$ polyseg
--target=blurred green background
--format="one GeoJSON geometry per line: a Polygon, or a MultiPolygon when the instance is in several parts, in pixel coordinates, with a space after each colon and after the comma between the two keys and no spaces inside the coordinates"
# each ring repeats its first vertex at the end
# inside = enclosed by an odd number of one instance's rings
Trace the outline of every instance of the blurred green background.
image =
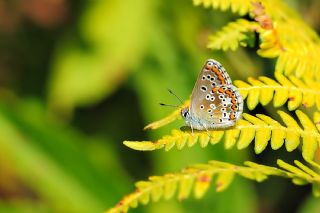
{"type": "MultiPolygon", "coordinates": [[[[255,53],[256,48],[240,49],[235,52],[213,52],[206,49],[207,37],[228,22],[236,19],[236,15],[193,6],[192,1],[176,0],[126,0],[120,1],[100,0],[0,0],[0,212],[102,212],[113,206],[125,195],[134,190],[134,182],[155,175],[178,171],[189,164],[206,162],[212,159],[240,164],[247,159],[273,166],[278,157],[288,161],[301,158],[300,152],[288,153],[283,149],[274,152],[268,149],[258,156],[253,155],[252,146],[243,151],[224,150],[222,144],[202,149],[198,147],[176,151],[137,152],[122,145],[122,140],[152,140],[169,133],[171,129],[183,126],[183,122],[179,121],[159,130],[148,132],[142,130],[145,125],[170,113],[172,109],[159,106],[159,102],[178,104],[177,100],[166,91],[168,87],[183,99],[188,99],[201,66],[207,58],[215,58],[225,66],[232,78],[245,80],[247,76],[272,75],[274,61],[258,58],[255,53]]],[[[310,188],[293,186],[289,181],[275,178],[259,184],[237,177],[233,184],[224,192],[217,194],[212,187],[203,200],[189,199],[181,203],[174,200],[161,202],[136,209],[131,212],[262,212],[320,212],[319,202],[310,196],[310,188]]],[[[289,1],[290,6],[294,7],[309,24],[320,32],[319,0],[309,1],[289,1]]],[[[257,108],[255,112],[268,113],[262,108],[257,108]]]]}

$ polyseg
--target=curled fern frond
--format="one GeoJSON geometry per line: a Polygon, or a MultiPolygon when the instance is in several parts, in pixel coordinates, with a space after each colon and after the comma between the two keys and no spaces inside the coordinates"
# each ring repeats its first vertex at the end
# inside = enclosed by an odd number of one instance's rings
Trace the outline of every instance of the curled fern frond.
{"type": "Polygon", "coordinates": [[[209,41],[207,47],[211,49],[221,50],[226,51],[230,49],[232,50],[236,50],[239,46],[240,45],[246,47],[250,39],[254,41],[254,36],[253,34],[259,26],[256,22],[251,22],[245,19],[238,19],[237,21],[228,23],[225,27],[223,27],[220,31],[209,37],[209,41]],[[249,34],[250,32],[251,36],[250,38],[249,34]]]}
{"type": "Polygon", "coordinates": [[[278,111],[278,112],[285,126],[268,116],[261,114],[254,116],[244,113],[243,115],[243,119],[239,120],[234,128],[222,130],[196,131],[193,134],[189,131],[173,130],[171,135],[168,135],[154,142],[150,141],[124,141],[125,145],[133,149],[143,151],[150,151],[158,149],[164,149],[168,151],[175,146],[180,150],[186,146],[191,147],[198,143],[199,143],[201,147],[206,147],[209,143],[213,145],[221,141],[225,141],[225,148],[229,149],[233,147],[237,144],[237,149],[245,149],[255,138],[255,145],[254,149],[257,154],[261,153],[266,147],[269,141],[270,141],[272,149],[276,150],[283,146],[284,143],[288,152],[295,150],[300,145],[300,139],[302,139],[302,154],[305,159],[313,159],[315,152],[319,146],[320,138],[320,133],[317,129],[316,125],[310,120],[308,116],[298,109],[296,113],[302,127],[302,129],[295,119],[288,114],[282,111],[278,111]]]}
{"type": "Polygon", "coordinates": [[[237,80],[233,83],[238,87],[242,97],[246,100],[248,109],[253,110],[259,102],[264,106],[271,102],[273,100],[274,107],[278,107],[283,105],[288,101],[288,110],[294,110],[302,105],[305,107],[311,107],[316,104],[317,108],[320,109],[320,84],[316,82],[311,80],[303,81],[299,79],[294,76],[289,76],[289,79],[279,73],[275,73],[275,77],[277,81],[263,76],[257,79],[251,78],[247,79],[250,84],[237,80]]]}
{"type": "MultiPolygon", "coordinates": [[[[170,199],[176,194],[179,200],[183,200],[189,197],[193,194],[196,199],[202,198],[210,186],[213,179],[215,176],[215,188],[218,193],[229,187],[233,180],[236,174],[245,178],[259,182],[266,180],[270,176],[276,176],[291,179],[293,183],[298,185],[307,184],[312,184],[313,190],[315,196],[320,196],[320,190],[319,186],[320,182],[320,176],[314,169],[307,166],[298,161],[295,161],[296,166],[290,165],[279,159],[277,163],[280,168],[277,168],[258,164],[251,162],[244,162],[245,166],[239,166],[228,163],[216,161],[211,161],[206,164],[199,164],[187,167],[178,173],[169,174],[162,176],[150,176],[148,181],[141,181],[136,183],[136,191],[126,196],[113,208],[107,211],[106,213],[118,213],[126,212],[131,208],[136,208],[140,203],[146,205],[151,201],[158,202],[161,198],[170,199]]],[[[317,163],[311,162],[315,166],[319,166],[317,163]]]]}

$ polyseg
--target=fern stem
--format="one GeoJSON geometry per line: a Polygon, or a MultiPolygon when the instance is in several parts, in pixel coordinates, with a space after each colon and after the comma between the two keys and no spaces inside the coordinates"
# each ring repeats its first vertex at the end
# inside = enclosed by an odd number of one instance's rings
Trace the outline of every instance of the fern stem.
{"type": "Polygon", "coordinates": [[[320,90],[315,89],[301,88],[285,86],[268,85],[264,85],[262,86],[251,86],[246,88],[244,87],[238,89],[241,91],[248,91],[258,89],[275,89],[273,90],[281,89],[285,89],[289,91],[294,91],[301,92],[305,94],[307,93],[310,94],[316,95],[320,95],[320,90]]]}
{"type": "MultiPolygon", "coordinates": [[[[178,192],[178,197],[182,191],[187,190],[183,187],[188,187],[193,188],[196,196],[197,190],[205,190],[200,196],[206,191],[214,175],[218,175],[216,182],[216,190],[219,191],[224,190],[231,182],[235,173],[243,177],[261,182],[269,177],[267,176],[275,176],[287,178],[295,180],[297,184],[299,180],[315,185],[320,184],[320,178],[318,174],[308,167],[299,162],[298,167],[293,166],[278,159],[278,165],[283,169],[261,165],[251,162],[245,162],[245,166],[239,166],[223,162],[216,161],[212,161],[206,164],[199,164],[185,168],[181,172],[162,176],[151,176],[148,181],[141,181],[136,183],[136,191],[126,196],[113,208],[108,210],[106,213],[114,213],[127,212],[129,208],[136,207],[139,201],[144,204],[148,203],[151,197],[156,194],[157,200],[162,197],[169,199],[173,196],[175,192],[178,192]],[[172,194],[170,191],[170,197],[166,196],[163,189],[168,185],[174,184],[175,186],[179,185],[179,190],[176,186],[172,194]],[[181,184],[183,183],[188,183],[188,186],[181,184]],[[304,170],[301,170],[297,167],[304,168],[304,170]],[[204,183],[205,187],[200,184],[204,183]]],[[[180,197],[181,200],[188,197],[180,197]]]]}

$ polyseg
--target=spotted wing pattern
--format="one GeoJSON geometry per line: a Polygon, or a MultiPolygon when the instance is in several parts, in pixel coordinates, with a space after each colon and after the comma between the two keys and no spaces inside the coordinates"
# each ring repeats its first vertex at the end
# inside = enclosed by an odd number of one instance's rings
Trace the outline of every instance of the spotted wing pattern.
{"type": "Polygon", "coordinates": [[[191,122],[189,122],[193,128],[198,129],[226,128],[235,125],[236,120],[240,119],[243,108],[243,102],[237,88],[233,85],[229,76],[220,63],[212,59],[208,59],[199,75],[191,95],[191,102],[189,111],[190,111],[191,122]]]}

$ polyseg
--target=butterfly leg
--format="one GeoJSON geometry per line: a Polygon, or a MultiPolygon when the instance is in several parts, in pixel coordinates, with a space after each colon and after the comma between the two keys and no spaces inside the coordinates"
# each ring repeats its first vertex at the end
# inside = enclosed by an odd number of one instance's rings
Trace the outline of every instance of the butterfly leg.
{"type": "Polygon", "coordinates": [[[192,136],[194,136],[194,132],[192,124],[190,122],[190,126],[192,131],[192,136]]]}
{"type": "Polygon", "coordinates": [[[200,124],[206,129],[207,133],[207,134],[210,140],[212,139],[210,138],[212,138],[210,133],[209,132],[208,128],[203,124],[200,124]]]}

